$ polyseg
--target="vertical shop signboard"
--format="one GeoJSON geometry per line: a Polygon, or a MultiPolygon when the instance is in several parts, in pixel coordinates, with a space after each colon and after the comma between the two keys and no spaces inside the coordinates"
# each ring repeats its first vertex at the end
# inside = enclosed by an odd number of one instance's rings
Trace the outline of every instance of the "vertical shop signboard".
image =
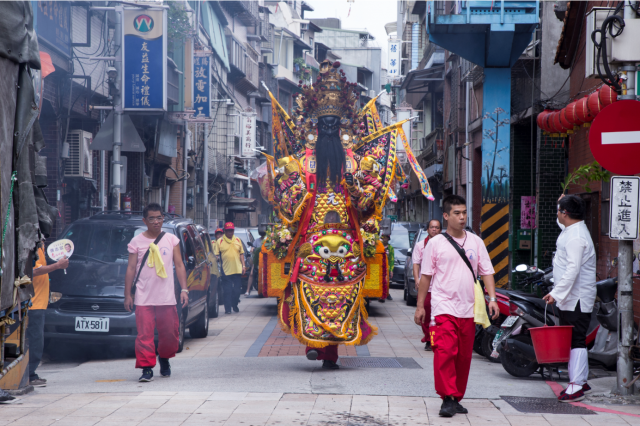
{"type": "Polygon", "coordinates": [[[166,111],[167,107],[166,83],[167,77],[167,29],[166,10],[130,8],[125,8],[123,12],[123,49],[122,80],[123,84],[122,105],[125,110],[136,111],[166,111]]]}
{"type": "Polygon", "coordinates": [[[204,117],[209,118],[211,114],[210,85],[210,62],[211,58],[207,56],[194,56],[194,63],[193,68],[194,72],[193,85],[193,103],[196,117],[204,117]]]}
{"type": "Polygon", "coordinates": [[[389,49],[388,54],[388,70],[387,72],[389,77],[396,77],[400,76],[400,57],[401,41],[397,40],[390,40],[388,45],[389,49]]]}
{"type": "Polygon", "coordinates": [[[640,197],[640,177],[632,176],[616,176],[611,178],[610,197],[611,195],[610,208],[610,238],[618,240],[636,240],[639,235],[639,219],[640,197]]]}
{"type": "Polygon", "coordinates": [[[242,135],[241,144],[241,157],[255,157],[256,125],[256,113],[250,113],[248,114],[243,114],[241,117],[241,129],[242,135]]]}

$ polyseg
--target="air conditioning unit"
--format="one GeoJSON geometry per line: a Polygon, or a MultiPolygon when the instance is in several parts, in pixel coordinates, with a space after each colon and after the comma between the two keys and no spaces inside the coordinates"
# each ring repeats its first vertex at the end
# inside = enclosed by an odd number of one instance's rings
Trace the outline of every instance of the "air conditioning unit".
{"type": "Polygon", "coordinates": [[[69,155],[65,166],[64,175],[67,177],[81,177],[92,178],[93,165],[92,158],[92,152],[89,148],[92,140],[92,133],[81,130],[70,130],[67,136],[66,142],[69,147],[69,155]]]}
{"type": "Polygon", "coordinates": [[[369,96],[370,98],[374,98],[376,95],[376,94],[375,90],[369,90],[369,96]]]}
{"type": "MultiPolygon", "coordinates": [[[[614,8],[593,7],[586,17],[586,37],[585,60],[585,78],[599,78],[596,63],[597,50],[591,38],[592,32],[596,29],[600,29],[604,20],[614,12],[614,8]]],[[[608,33],[607,40],[607,46],[608,62],[611,63],[612,42],[612,38],[608,33]]],[[[600,66],[601,72],[604,74],[603,64],[601,62],[600,66]]],[[[601,40],[599,35],[596,37],[598,42],[601,40]]]]}

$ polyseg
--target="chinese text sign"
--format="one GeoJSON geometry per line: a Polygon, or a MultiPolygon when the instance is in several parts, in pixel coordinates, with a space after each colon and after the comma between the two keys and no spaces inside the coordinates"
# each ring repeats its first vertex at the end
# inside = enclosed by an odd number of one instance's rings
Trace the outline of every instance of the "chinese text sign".
{"type": "Polygon", "coordinates": [[[536,229],[536,196],[521,196],[521,215],[520,222],[521,220],[520,229],[536,229]]]}
{"type": "Polygon", "coordinates": [[[246,115],[242,115],[241,120],[241,131],[242,136],[241,143],[242,143],[241,150],[241,157],[255,157],[255,145],[256,131],[256,114],[248,114],[246,115]]]}
{"type": "Polygon", "coordinates": [[[400,74],[400,59],[401,41],[391,40],[389,42],[388,62],[387,73],[389,77],[398,77],[400,74]]]}
{"type": "Polygon", "coordinates": [[[124,48],[123,75],[123,105],[126,110],[166,110],[165,76],[166,72],[166,37],[164,33],[164,28],[166,12],[161,10],[141,9],[125,9],[123,13],[124,48]]]}
{"type": "Polygon", "coordinates": [[[624,240],[634,240],[638,238],[638,228],[640,192],[640,178],[633,176],[616,176],[611,178],[610,207],[610,231],[609,235],[611,239],[624,240]]]}
{"type": "Polygon", "coordinates": [[[211,102],[209,97],[210,93],[210,58],[206,56],[194,56],[194,80],[193,99],[195,114],[195,116],[206,117],[210,117],[210,108],[211,102]]]}

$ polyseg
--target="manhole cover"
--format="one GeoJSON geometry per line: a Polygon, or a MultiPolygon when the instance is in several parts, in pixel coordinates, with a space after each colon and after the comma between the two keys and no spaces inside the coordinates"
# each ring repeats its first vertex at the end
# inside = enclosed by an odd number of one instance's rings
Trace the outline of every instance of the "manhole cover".
{"type": "Polygon", "coordinates": [[[502,396],[500,397],[507,402],[513,407],[520,412],[527,413],[562,414],[587,415],[596,414],[596,413],[586,408],[566,403],[561,403],[555,398],[542,398],[524,397],[502,396]]]}
{"type": "Polygon", "coordinates": [[[411,358],[388,358],[366,357],[340,357],[340,365],[345,367],[362,368],[421,368],[420,365],[411,358]]]}

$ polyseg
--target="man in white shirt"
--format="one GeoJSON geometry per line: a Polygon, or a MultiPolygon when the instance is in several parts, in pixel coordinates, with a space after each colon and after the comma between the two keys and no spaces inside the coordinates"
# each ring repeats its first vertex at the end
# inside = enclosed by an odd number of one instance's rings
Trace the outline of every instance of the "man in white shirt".
{"type": "Polygon", "coordinates": [[[590,234],[584,222],[585,210],[585,201],[574,195],[562,195],[558,201],[558,223],[562,231],[557,240],[556,254],[553,261],[554,289],[543,298],[548,304],[555,301],[560,315],[560,325],[572,325],[573,327],[569,365],[569,374],[570,384],[561,394],[559,398],[560,402],[572,402],[584,399],[584,393],[591,389],[587,382],[589,369],[586,345],[586,338],[596,295],[596,254],[590,234]]]}

